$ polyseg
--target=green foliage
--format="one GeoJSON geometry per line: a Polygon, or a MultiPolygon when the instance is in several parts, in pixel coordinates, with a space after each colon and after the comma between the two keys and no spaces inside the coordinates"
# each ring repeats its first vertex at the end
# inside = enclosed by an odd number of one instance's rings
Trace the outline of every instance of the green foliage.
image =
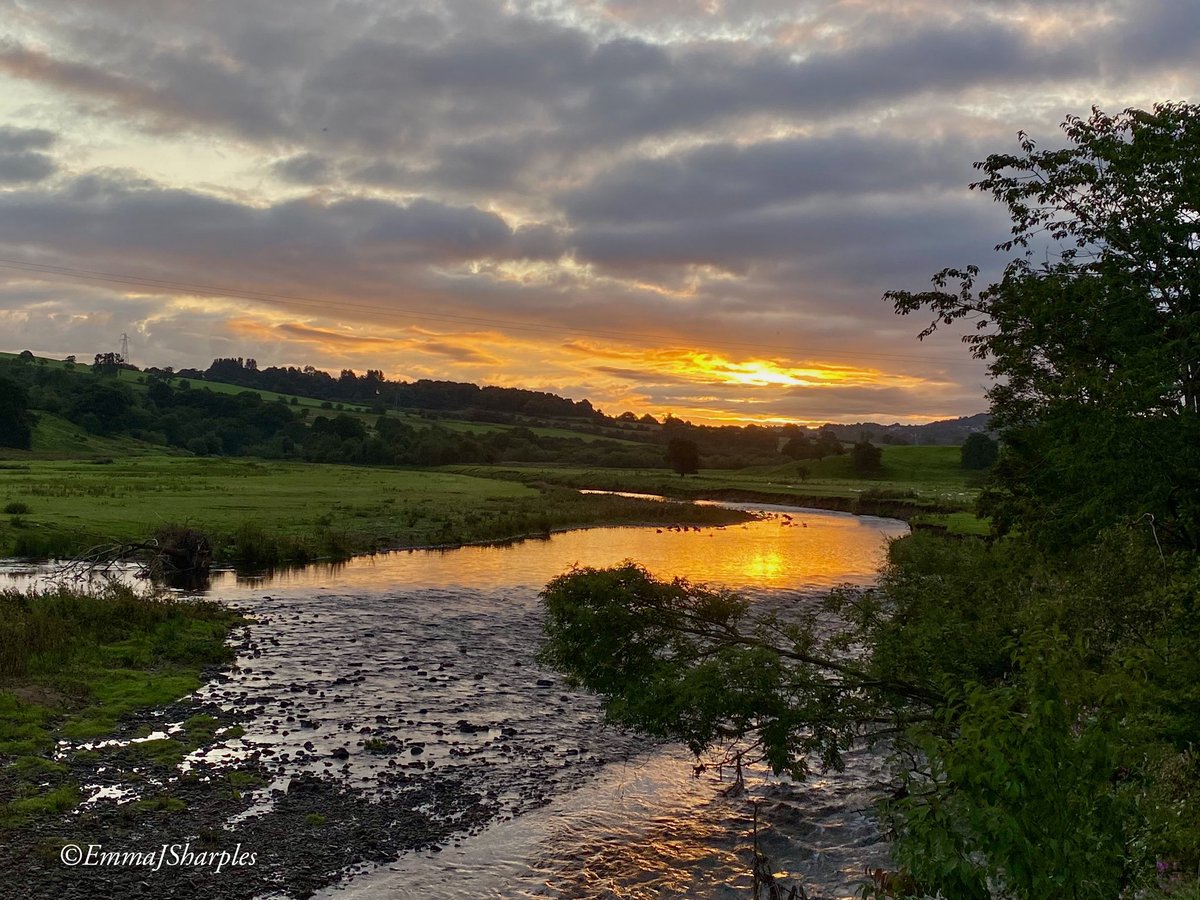
{"type": "Polygon", "coordinates": [[[999,455],[999,443],[983,433],[973,433],[967,438],[962,447],[961,454],[961,464],[964,469],[977,470],[985,470],[991,468],[995,463],[999,455]]]}
{"type": "Polygon", "coordinates": [[[53,747],[53,734],[74,739],[89,739],[110,733],[122,716],[138,709],[164,705],[198,688],[200,669],[230,659],[224,639],[237,616],[217,604],[139,595],[129,589],[113,585],[98,593],[81,593],[64,588],[33,594],[0,592],[0,674],[7,686],[47,698],[48,706],[0,691],[0,755],[41,754],[53,747]],[[70,714],[61,716],[64,705],[70,714]]]}
{"type": "Polygon", "coordinates": [[[948,737],[925,732],[918,742],[930,769],[908,773],[905,797],[884,807],[897,832],[896,857],[918,881],[962,900],[993,897],[988,884],[999,886],[1002,895],[1029,900],[1045,897],[1104,900],[1118,896],[1126,875],[1124,855],[1129,798],[1114,777],[1118,747],[1110,726],[1064,696],[1058,668],[1075,669],[1079,662],[1057,634],[1030,635],[1015,665],[1021,677],[993,687],[969,684],[953,710],[956,727],[948,737]]]}
{"type": "Polygon", "coordinates": [[[818,460],[831,455],[840,455],[845,452],[841,442],[832,431],[822,430],[814,436],[799,432],[794,433],[781,448],[781,453],[794,459],[814,459],[818,460]]]}
{"type": "Polygon", "coordinates": [[[913,722],[899,748],[910,762],[906,795],[887,809],[897,837],[896,854],[925,887],[955,897],[989,897],[983,883],[1001,884],[1016,898],[1117,896],[1120,885],[1151,883],[1157,860],[1191,871],[1200,863],[1200,772],[1191,749],[1200,730],[1200,662],[1192,649],[1200,639],[1195,597],[1200,593],[1200,563],[1189,553],[1162,556],[1147,530],[1116,529],[1069,555],[1045,554],[1024,541],[960,542],[919,534],[894,542],[878,591],[842,594],[833,605],[853,629],[847,639],[869,649],[872,671],[880,678],[940,688],[943,699],[930,705],[929,716],[913,722]]]}
{"type": "Polygon", "coordinates": [[[1169,542],[1194,549],[1200,547],[1200,314],[1200,268],[1195,223],[1200,211],[1200,105],[1158,104],[1151,111],[1129,110],[1114,117],[1095,110],[1088,119],[1069,117],[1064,126],[1069,144],[1064,150],[1041,150],[1023,134],[1020,154],[997,154],[976,165],[986,176],[972,187],[990,192],[1013,215],[1012,237],[998,249],[1026,251],[1007,266],[1001,281],[975,292],[976,267],[944,270],[933,279],[937,290],[916,294],[897,290],[886,295],[901,314],[930,309],[935,320],[921,335],[965,317],[974,320],[978,330],[966,338],[976,356],[989,359],[995,384],[989,391],[993,420],[1005,443],[985,506],[1002,531],[1017,526],[1044,542],[1068,547],[1116,522],[1151,516],[1169,542]],[[1035,242],[1060,241],[1056,260],[1039,267],[1029,262],[1035,242]]]}
{"type": "Polygon", "coordinates": [[[763,757],[774,770],[803,778],[809,753],[817,756],[823,765],[837,768],[859,725],[892,686],[873,682],[874,693],[866,692],[863,674],[825,654],[813,619],[791,622],[749,615],[749,603],[737,595],[690,584],[685,580],[660,581],[632,562],[608,569],[580,568],[553,579],[540,594],[546,610],[546,640],[538,659],[602,697],[609,722],[684,742],[697,755],[718,744],[763,757]]]}
{"type": "Polygon", "coordinates": [[[882,473],[882,449],[868,441],[860,441],[854,444],[850,454],[851,461],[855,474],[861,477],[871,477],[882,473]]]}
{"type": "Polygon", "coordinates": [[[23,385],[7,378],[0,378],[0,447],[10,447],[20,449],[29,449],[31,440],[31,429],[34,421],[29,411],[29,393],[23,385]]]}
{"type": "Polygon", "coordinates": [[[187,804],[182,800],[164,793],[131,802],[126,808],[131,816],[147,813],[174,813],[181,812],[187,809],[187,804]]]}
{"type": "Polygon", "coordinates": [[[4,804],[0,811],[0,825],[11,827],[22,825],[29,819],[65,812],[77,805],[80,799],[79,787],[74,784],[67,784],[52,789],[48,791],[14,799],[4,804]]]}

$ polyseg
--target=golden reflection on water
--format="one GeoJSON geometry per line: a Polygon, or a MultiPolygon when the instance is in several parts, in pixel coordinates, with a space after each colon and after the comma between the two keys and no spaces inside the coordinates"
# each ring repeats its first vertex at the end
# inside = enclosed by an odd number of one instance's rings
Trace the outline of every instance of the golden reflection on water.
{"type": "Polygon", "coordinates": [[[871,581],[884,557],[886,539],[904,534],[908,527],[900,521],[807,510],[769,513],[767,518],[747,524],[708,528],[609,527],[579,530],[507,546],[465,547],[449,550],[402,551],[355,559],[341,566],[315,566],[276,573],[261,579],[240,579],[232,573],[218,573],[213,580],[213,592],[223,596],[296,588],[384,590],[402,587],[538,587],[575,565],[605,567],[632,559],[660,577],[683,577],[693,581],[735,588],[803,589],[871,581]]]}

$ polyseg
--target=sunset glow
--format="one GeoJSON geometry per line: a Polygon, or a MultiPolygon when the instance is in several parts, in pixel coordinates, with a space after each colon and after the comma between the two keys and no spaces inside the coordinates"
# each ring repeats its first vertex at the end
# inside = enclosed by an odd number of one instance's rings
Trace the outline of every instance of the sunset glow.
{"type": "Polygon", "coordinates": [[[943,265],[975,263],[994,273],[1003,262],[991,249],[1009,227],[997,206],[967,190],[973,160],[1012,148],[1019,128],[1053,143],[1062,117],[1097,104],[1113,110],[1196,92],[1194,32],[1172,0],[1113,3],[1076,29],[1077,8],[1065,3],[963,9],[942,0],[905,4],[634,4],[616,1],[483,5],[447,1],[411,10],[370,0],[331,12],[320,2],[157,4],[47,2],[2,2],[10,36],[0,48],[0,347],[59,356],[112,350],[125,332],[134,364],[205,367],[216,356],[256,357],[262,364],[384,370],[390,377],[459,380],[552,391],[615,412],[671,414],[709,422],[923,421],[981,411],[987,373],[950,332],[916,342],[922,322],[897,319],[880,297],[889,288],[920,288],[943,265]]]}

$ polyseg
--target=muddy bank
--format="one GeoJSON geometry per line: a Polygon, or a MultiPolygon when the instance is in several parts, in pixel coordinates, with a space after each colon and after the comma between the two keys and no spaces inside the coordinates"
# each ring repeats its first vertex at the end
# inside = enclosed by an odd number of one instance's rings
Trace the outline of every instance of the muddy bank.
{"type": "MultiPolygon", "coordinates": [[[[58,769],[44,774],[45,788],[79,785],[84,802],[77,808],[57,815],[33,817],[23,825],[6,831],[0,844],[0,893],[6,898],[172,897],[240,900],[261,896],[307,897],[321,887],[344,880],[354,867],[387,862],[410,850],[437,850],[455,835],[473,833],[495,818],[501,804],[473,772],[385,772],[371,790],[349,783],[342,753],[280,753],[267,742],[246,735],[243,723],[256,722],[265,705],[240,707],[196,697],[126,717],[113,737],[91,743],[61,744],[54,755],[58,769]],[[196,722],[205,722],[211,738],[196,748],[196,722]],[[317,771],[302,771],[296,763],[315,762],[317,771]],[[131,854],[118,861],[104,854],[131,854]]],[[[210,670],[207,696],[237,695],[238,666],[231,671],[210,670]]],[[[256,642],[247,638],[238,649],[242,660],[262,655],[256,642]]],[[[382,760],[399,753],[400,746],[380,745],[376,751],[382,760]]],[[[286,717],[266,721],[267,731],[279,731],[286,717]]],[[[0,782],[0,796],[11,793],[11,785],[0,782]]],[[[281,705],[287,698],[260,698],[281,705]]]]}
{"type": "Polygon", "coordinates": [[[272,812],[242,821],[233,830],[225,826],[230,817],[251,807],[250,799],[230,788],[228,777],[233,772],[247,779],[269,779],[269,769],[243,765],[222,773],[183,776],[150,799],[162,798],[162,807],[121,805],[101,800],[70,819],[36,825],[7,837],[0,855],[0,877],[5,897],[39,900],[50,897],[90,899],[100,897],[245,898],[272,895],[306,898],[319,888],[338,881],[350,866],[390,861],[406,850],[435,847],[462,829],[478,828],[494,815],[485,800],[463,779],[444,778],[400,779],[399,791],[390,799],[374,799],[329,777],[306,775],[292,780],[287,790],[275,792],[272,812]],[[146,862],[90,866],[65,864],[76,846],[80,853],[134,852],[152,855],[146,862]],[[154,856],[166,855],[160,869],[154,856]],[[418,811],[433,808],[437,815],[418,811]]]}

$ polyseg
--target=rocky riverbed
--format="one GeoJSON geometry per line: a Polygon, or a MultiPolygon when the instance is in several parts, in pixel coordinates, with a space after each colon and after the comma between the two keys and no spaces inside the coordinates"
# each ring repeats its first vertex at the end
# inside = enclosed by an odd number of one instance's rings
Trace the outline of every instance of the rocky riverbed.
{"type": "Polygon", "coordinates": [[[752,856],[751,810],[759,802],[763,843],[774,863],[813,897],[850,897],[867,865],[887,864],[886,848],[867,810],[883,776],[882,761],[864,754],[849,773],[800,785],[754,776],[745,795],[727,797],[716,773],[693,780],[685,753],[606,728],[597,699],[574,691],[533,661],[541,633],[537,588],[581,558],[604,564],[635,554],[661,569],[704,578],[688,566],[718,565],[722,583],[740,575],[763,604],[802,604],[841,571],[866,579],[880,542],[878,524],[837,517],[826,541],[815,513],[811,528],[783,528],[778,520],[714,535],[611,529],[567,535],[533,545],[406,554],[354,562],[337,572],[284,574],[264,581],[213,586],[250,619],[237,635],[237,661],[183,703],[125,722],[119,740],[95,747],[61,745],[57,757],[85,792],[78,810],[32,822],[0,847],[0,883],[5,897],[305,897],[334,888],[361,896],[492,897],[529,896],[736,896],[748,888],[752,856]],[[67,866],[61,855],[66,845],[138,852],[188,848],[194,864],[67,866]],[[207,854],[242,854],[218,872],[207,854]]]}

